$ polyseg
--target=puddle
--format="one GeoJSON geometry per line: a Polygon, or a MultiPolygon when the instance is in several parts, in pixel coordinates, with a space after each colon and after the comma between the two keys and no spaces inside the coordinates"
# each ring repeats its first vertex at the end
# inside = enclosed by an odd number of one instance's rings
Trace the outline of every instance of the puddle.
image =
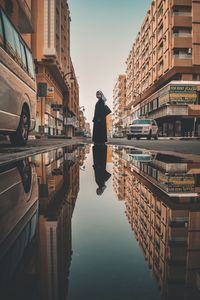
{"type": "Polygon", "coordinates": [[[99,146],[94,147],[87,145],[83,147],[75,146],[63,148],[33,156],[21,161],[0,168],[0,289],[4,299],[39,299],[74,300],[85,299],[89,300],[148,299],[156,300],[165,299],[200,299],[200,293],[197,288],[200,283],[200,163],[161,154],[132,148],[99,146]]]}

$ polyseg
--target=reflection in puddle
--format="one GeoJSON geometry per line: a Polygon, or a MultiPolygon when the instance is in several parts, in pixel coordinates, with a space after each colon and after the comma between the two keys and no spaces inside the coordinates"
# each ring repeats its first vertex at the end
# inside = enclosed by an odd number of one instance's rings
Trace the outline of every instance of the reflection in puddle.
{"type": "Polygon", "coordinates": [[[79,188],[79,168],[83,163],[87,149],[75,147],[68,147],[41,154],[0,169],[0,224],[1,228],[0,237],[0,282],[1,294],[5,297],[2,299],[27,299],[27,296],[33,299],[66,299],[67,294],[68,278],[72,252],[71,239],[71,220],[79,188]],[[12,285],[12,289],[8,288],[12,285]]]}
{"type": "Polygon", "coordinates": [[[154,154],[136,149],[116,147],[113,154],[114,166],[114,178],[113,182],[114,188],[119,200],[124,200],[126,207],[126,215],[137,240],[142,250],[149,267],[152,271],[156,278],[159,286],[166,299],[199,299],[200,295],[196,288],[197,286],[200,288],[200,222],[200,163],[182,160],[180,158],[159,154],[154,154]]]}
{"type": "Polygon", "coordinates": [[[150,299],[155,300],[164,299],[199,299],[200,294],[197,288],[200,284],[200,163],[189,161],[175,157],[131,148],[99,146],[85,147],[72,146],[37,155],[0,168],[0,291],[3,299],[64,300],[95,299],[150,299]],[[154,273],[155,281],[150,275],[154,273]],[[125,217],[123,209],[125,203],[125,217]],[[160,294],[157,285],[161,290],[160,294]]]}
{"type": "Polygon", "coordinates": [[[106,188],[106,183],[111,176],[111,175],[107,170],[106,172],[107,154],[107,145],[96,145],[92,147],[93,153],[93,165],[95,176],[95,180],[97,184],[98,187],[96,191],[97,195],[101,196],[106,188]]]}

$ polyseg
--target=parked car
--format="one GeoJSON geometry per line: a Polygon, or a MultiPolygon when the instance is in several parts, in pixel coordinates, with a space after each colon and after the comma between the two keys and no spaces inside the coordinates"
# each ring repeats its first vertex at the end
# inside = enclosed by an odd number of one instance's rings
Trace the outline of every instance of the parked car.
{"type": "Polygon", "coordinates": [[[31,52],[23,39],[9,19],[5,12],[0,7],[0,134],[9,135],[12,144],[21,146],[27,143],[29,131],[34,129],[36,121],[36,92],[35,69],[31,52]]]}
{"type": "Polygon", "coordinates": [[[133,121],[128,130],[127,135],[127,139],[129,140],[134,137],[137,139],[139,139],[142,137],[147,137],[145,138],[150,139],[153,137],[154,139],[158,139],[158,127],[156,121],[153,119],[137,119],[133,121]]]}
{"type": "Polygon", "coordinates": [[[123,138],[124,137],[122,132],[114,132],[113,134],[113,138],[123,138]]]}

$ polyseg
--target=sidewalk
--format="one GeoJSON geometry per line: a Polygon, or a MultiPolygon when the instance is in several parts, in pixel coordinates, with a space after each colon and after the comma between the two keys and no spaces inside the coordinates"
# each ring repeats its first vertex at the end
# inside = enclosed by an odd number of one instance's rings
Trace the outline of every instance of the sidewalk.
{"type": "Polygon", "coordinates": [[[158,140],[200,140],[200,137],[159,137],[158,140]]]}
{"type": "Polygon", "coordinates": [[[83,138],[77,137],[75,137],[71,139],[41,139],[29,140],[26,146],[22,147],[16,147],[11,145],[10,142],[6,141],[5,140],[0,142],[0,166],[5,164],[9,162],[14,162],[22,159],[28,156],[36,155],[37,154],[42,153],[60,148],[68,146],[77,145],[83,145],[85,141],[83,138]]]}

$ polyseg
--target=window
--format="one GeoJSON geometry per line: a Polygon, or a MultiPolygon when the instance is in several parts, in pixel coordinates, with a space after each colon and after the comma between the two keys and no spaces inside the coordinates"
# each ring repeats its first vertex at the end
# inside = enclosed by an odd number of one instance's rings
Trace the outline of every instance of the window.
{"type": "Polygon", "coordinates": [[[25,52],[25,47],[20,40],[21,55],[22,65],[22,66],[27,72],[27,64],[25,52]]]}
{"type": "Polygon", "coordinates": [[[6,17],[4,13],[2,13],[4,26],[5,32],[6,47],[8,52],[13,56],[15,56],[15,45],[14,30],[10,22],[7,17],[6,17]]]}
{"type": "Polygon", "coordinates": [[[19,36],[17,32],[14,30],[13,31],[15,45],[16,57],[16,58],[20,65],[22,64],[21,53],[21,49],[19,40],[19,36]]]}
{"type": "Polygon", "coordinates": [[[132,124],[151,124],[151,120],[145,119],[137,119],[139,120],[134,120],[132,124]]]}
{"type": "Polygon", "coordinates": [[[153,101],[151,101],[150,104],[150,111],[154,110],[153,109],[153,101]]]}
{"type": "Polygon", "coordinates": [[[157,100],[158,99],[153,100],[153,109],[157,109],[158,105],[157,100]]]}
{"type": "Polygon", "coordinates": [[[26,52],[28,67],[28,71],[32,78],[35,78],[35,73],[33,61],[32,56],[30,51],[26,48],[26,52]]]}

